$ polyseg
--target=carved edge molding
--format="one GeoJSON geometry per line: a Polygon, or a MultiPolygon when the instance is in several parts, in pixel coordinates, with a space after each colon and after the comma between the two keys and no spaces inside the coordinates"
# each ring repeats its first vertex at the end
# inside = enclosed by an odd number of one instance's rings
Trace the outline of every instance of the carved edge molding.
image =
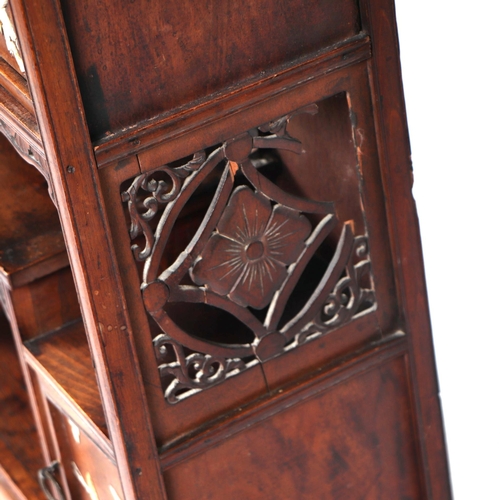
{"type": "Polygon", "coordinates": [[[44,155],[39,152],[37,147],[22,135],[19,132],[16,127],[10,124],[0,116],[0,133],[2,133],[16,150],[19,155],[28,163],[34,166],[44,177],[47,182],[49,195],[56,206],[57,206],[53,189],[52,181],[44,155]]]}
{"type": "Polygon", "coordinates": [[[256,86],[247,81],[240,87],[218,98],[216,102],[208,101],[199,106],[195,106],[189,111],[184,110],[159,116],[157,120],[147,125],[122,131],[105,138],[95,144],[95,152],[99,168],[106,168],[133,154],[142,154],[151,148],[162,147],[161,142],[175,140],[187,133],[196,133],[202,123],[204,129],[218,122],[223,114],[227,116],[235,110],[241,111],[254,104],[256,100],[262,102],[282,94],[282,88],[293,88],[296,84],[320,75],[323,76],[339,69],[367,60],[371,57],[371,39],[364,31],[327,48],[324,52],[313,54],[310,60],[298,62],[294,67],[287,67],[280,71],[273,71],[265,78],[266,84],[256,86]],[[248,104],[242,106],[242,101],[248,104]]]}
{"type": "Polygon", "coordinates": [[[137,176],[122,194],[122,201],[127,204],[130,221],[131,248],[136,260],[143,264],[142,294],[145,308],[163,332],[153,340],[161,379],[165,380],[164,393],[167,402],[173,404],[238,374],[259,362],[264,362],[321,336],[364,314],[374,311],[377,307],[371,272],[367,235],[355,236],[352,222],[344,222],[337,246],[323,277],[303,307],[282,326],[280,322],[288,300],[310,260],[337,223],[333,203],[311,201],[287,194],[261,174],[249,156],[257,151],[269,148],[303,154],[301,142],[290,136],[286,129],[289,120],[298,113],[316,114],[317,106],[311,105],[226,141],[209,154],[198,152],[185,165],[174,167],[165,165],[151,172],[137,176]],[[207,304],[228,312],[252,330],[255,340],[250,344],[223,344],[203,340],[186,332],[169,317],[164,306],[177,302],[207,304]],[[162,270],[162,257],[178,216],[197,188],[216,166],[223,164],[224,168],[216,191],[198,230],[186,248],[171,265],[162,270]],[[323,216],[314,228],[304,214],[315,214],[323,216]],[[265,320],[259,321],[251,309],[265,311],[265,320]],[[238,175],[248,183],[235,188],[234,179],[238,175]],[[160,217],[156,225],[151,225],[151,220],[160,217]],[[185,285],[187,278],[194,285],[185,285]]]}
{"type": "Polygon", "coordinates": [[[15,127],[10,125],[0,117],[0,130],[13,146],[21,157],[27,162],[35,166],[45,177],[47,174],[47,170],[45,164],[45,158],[33,148],[29,141],[19,134],[15,127]]]}

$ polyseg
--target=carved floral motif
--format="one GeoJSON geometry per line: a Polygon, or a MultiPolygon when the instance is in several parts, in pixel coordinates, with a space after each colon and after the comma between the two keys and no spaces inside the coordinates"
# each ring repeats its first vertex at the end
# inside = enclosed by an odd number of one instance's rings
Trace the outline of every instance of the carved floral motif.
{"type": "Polygon", "coordinates": [[[311,225],[305,217],[295,210],[279,205],[272,207],[269,200],[245,186],[235,190],[217,226],[217,230],[211,236],[192,272],[193,281],[199,285],[205,285],[219,295],[226,295],[231,300],[244,307],[249,306],[256,309],[262,309],[268,305],[276,289],[280,287],[287,275],[287,266],[294,262],[305,247],[305,241],[311,232],[311,225]]]}
{"type": "Polygon", "coordinates": [[[376,303],[371,276],[366,235],[355,236],[353,223],[345,220],[333,255],[321,279],[300,309],[288,314],[286,323],[283,318],[288,302],[307,267],[322,244],[338,223],[333,203],[313,201],[289,195],[260,173],[253,159],[256,152],[265,149],[283,149],[299,154],[304,152],[300,142],[288,134],[286,127],[291,117],[299,113],[315,114],[317,106],[308,106],[227,141],[209,153],[198,153],[181,167],[165,165],[154,171],[137,176],[122,194],[123,201],[127,202],[131,223],[132,250],[137,261],[143,262],[142,293],[145,308],[163,332],[154,339],[159,370],[164,386],[166,401],[172,404],[236,375],[254,364],[268,360],[330,331],[358,316],[375,310],[376,303]],[[185,331],[170,315],[168,306],[179,303],[201,304],[229,313],[253,333],[253,341],[243,340],[229,332],[222,343],[185,331]],[[223,167],[217,186],[198,228],[191,240],[173,261],[164,258],[177,219],[202,182],[214,172],[217,166],[223,167]]]}

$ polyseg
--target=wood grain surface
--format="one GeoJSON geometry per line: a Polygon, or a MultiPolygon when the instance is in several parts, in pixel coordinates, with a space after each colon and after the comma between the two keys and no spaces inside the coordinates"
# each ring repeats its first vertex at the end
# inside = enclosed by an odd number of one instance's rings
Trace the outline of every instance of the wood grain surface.
{"type": "MultiPolygon", "coordinates": [[[[62,489],[76,500],[93,491],[130,500],[141,498],[311,498],[447,500],[451,499],[415,206],[412,197],[412,175],[392,0],[186,1],[181,3],[147,0],[126,2],[49,0],[10,0],[26,70],[29,94],[6,53],[0,68],[0,193],[3,201],[0,220],[0,250],[3,292],[42,440],[45,461],[60,460],[62,489]]],[[[5,399],[22,392],[22,379],[5,377],[5,399]]]]}
{"type": "Polygon", "coordinates": [[[0,497],[3,489],[8,498],[19,500],[40,499],[44,498],[36,479],[36,475],[39,468],[43,467],[42,454],[33,417],[31,411],[19,362],[9,326],[4,315],[0,313],[0,363],[2,367],[2,374],[0,378],[0,497]]]}

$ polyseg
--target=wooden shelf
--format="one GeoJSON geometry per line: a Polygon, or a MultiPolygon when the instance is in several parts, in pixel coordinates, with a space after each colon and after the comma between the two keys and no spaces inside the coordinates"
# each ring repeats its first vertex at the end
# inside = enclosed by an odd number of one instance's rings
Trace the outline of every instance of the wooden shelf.
{"type": "Polygon", "coordinates": [[[133,10],[126,2],[4,0],[0,20],[5,41],[0,42],[0,296],[13,335],[0,342],[0,498],[39,499],[34,470],[46,466],[47,484],[66,498],[155,499],[204,498],[277,498],[374,498],[451,499],[417,218],[411,188],[413,180],[399,61],[394,0],[236,1],[135,2],[133,10]]]}
{"type": "Polygon", "coordinates": [[[108,434],[101,399],[97,385],[93,366],[84,329],[83,323],[79,320],[65,326],[57,330],[25,343],[25,357],[28,364],[44,382],[46,393],[55,405],[61,408],[74,422],[78,427],[88,435],[101,450],[114,460],[114,456],[108,434]]]}
{"type": "Polygon", "coordinates": [[[37,470],[43,467],[41,450],[33,418],[31,412],[16,351],[7,321],[4,316],[0,313],[0,364],[2,368],[2,374],[0,378],[0,498],[8,498],[34,500],[44,498],[36,479],[37,470]]]}
{"type": "Polygon", "coordinates": [[[67,255],[58,215],[55,207],[47,194],[47,183],[41,174],[23,160],[5,137],[0,134],[0,197],[3,206],[0,221],[0,271],[5,279],[14,287],[19,286],[68,265],[67,255]]]}

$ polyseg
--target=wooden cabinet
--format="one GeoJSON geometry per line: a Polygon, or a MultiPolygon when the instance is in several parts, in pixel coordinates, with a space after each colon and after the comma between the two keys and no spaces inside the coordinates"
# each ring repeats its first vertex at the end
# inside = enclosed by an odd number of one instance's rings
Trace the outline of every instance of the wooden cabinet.
{"type": "Polygon", "coordinates": [[[238,498],[451,499],[423,275],[417,220],[411,192],[412,179],[392,1],[359,0],[208,2],[13,0],[1,11],[6,44],[0,48],[1,214],[2,301],[8,321],[2,328],[2,354],[9,369],[1,387],[4,426],[0,430],[0,488],[11,498],[135,499],[238,498]]]}

